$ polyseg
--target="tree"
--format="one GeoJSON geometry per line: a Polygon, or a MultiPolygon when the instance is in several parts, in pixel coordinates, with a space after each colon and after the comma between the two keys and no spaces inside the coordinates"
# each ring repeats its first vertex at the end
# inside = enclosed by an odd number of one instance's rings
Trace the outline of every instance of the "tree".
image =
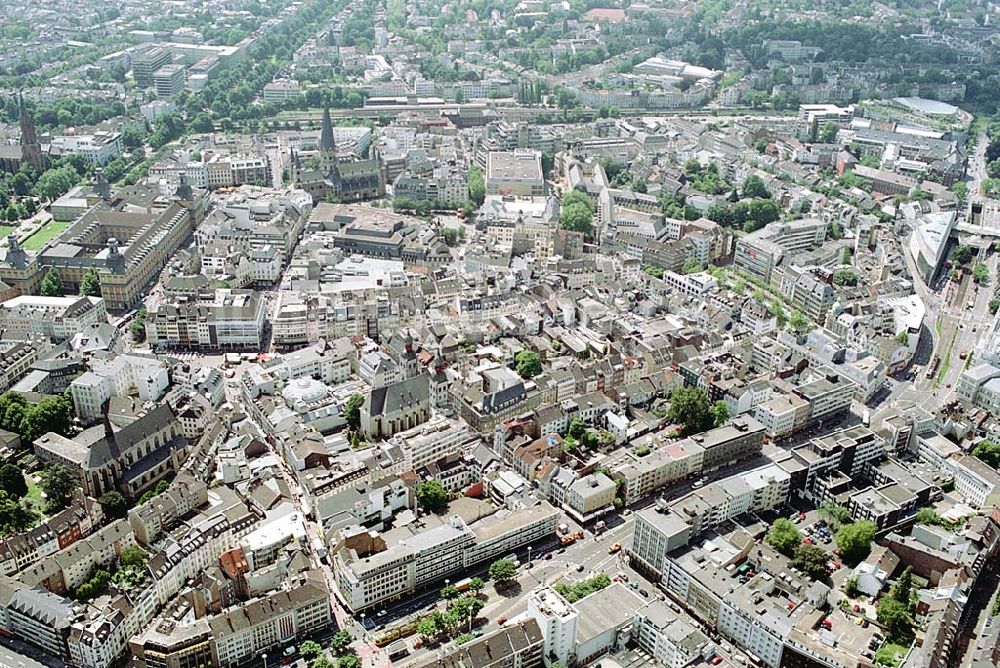
{"type": "Polygon", "coordinates": [[[671,395],[667,416],[670,421],[676,424],[682,425],[682,432],[686,435],[702,432],[713,427],[715,423],[715,416],[712,412],[706,392],[701,388],[683,387],[674,391],[671,395]]]}
{"type": "Polygon", "coordinates": [[[30,405],[25,408],[21,426],[20,434],[24,442],[32,442],[44,434],[50,432],[67,435],[72,425],[73,408],[71,403],[62,396],[53,396],[44,399],[34,405],[30,405]]]}
{"type": "Polygon", "coordinates": [[[46,274],[41,283],[40,290],[41,296],[56,297],[64,295],[64,287],[59,274],[55,267],[51,267],[46,274]]]}
{"type": "Polygon", "coordinates": [[[38,179],[35,185],[35,191],[38,196],[48,200],[54,200],[68,191],[80,181],[80,173],[72,166],[67,164],[61,167],[50,169],[44,172],[38,179]]]}
{"type": "Polygon", "coordinates": [[[972,454],[990,466],[996,469],[1000,468],[1000,444],[988,439],[982,439],[973,450],[972,454]]]}
{"type": "Polygon", "coordinates": [[[329,645],[330,649],[337,653],[339,653],[346,649],[353,641],[353,637],[350,632],[344,629],[340,629],[331,637],[329,645]]]}
{"type": "Polygon", "coordinates": [[[454,638],[454,645],[459,646],[465,644],[475,639],[474,635],[470,633],[463,633],[454,638]]]}
{"type": "Polygon", "coordinates": [[[911,566],[907,566],[901,574],[895,584],[891,587],[890,592],[891,597],[907,607],[907,611],[910,609],[913,583],[911,566]]]}
{"type": "Polygon", "coordinates": [[[365,398],[362,394],[356,393],[349,397],[345,403],[344,414],[348,427],[353,430],[358,430],[360,427],[360,410],[364,403],[365,398]]]}
{"type": "Polygon", "coordinates": [[[140,307],[135,317],[130,325],[130,334],[134,342],[139,343],[145,341],[146,336],[145,327],[148,313],[145,307],[140,307]]]}
{"type": "Polygon", "coordinates": [[[362,668],[362,664],[357,654],[351,653],[342,656],[338,659],[337,668],[362,668]]]}
{"type": "Polygon", "coordinates": [[[590,235],[592,231],[592,227],[593,212],[588,206],[580,203],[572,203],[562,207],[560,214],[560,226],[564,229],[581,233],[585,235],[590,235]]]}
{"type": "Polygon", "coordinates": [[[742,185],[741,194],[742,198],[757,198],[766,199],[772,197],[770,192],[761,178],[754,174],[747,176],[742,185]]]}
{"type": "Polygon", "coordinates": [[[484,581],[479,577],[473,577],[470,581],[469,588],[473,593],[478,594],[484,589],[485,585],[484,581]]]}
{"type": "Polygon", "coordinates": [[[820,130],[818,134],[819,143],[829,144],[835,142],[838,134],[838,126],[832,122],[827,122],[820,130]]]}
{"type": "Polygon", "coordinates": [[[459,241],[465,238],[465,230],[463,227],[457,228],[447,227],[441,232],[446,244],[450,247],[456,246],[459,241]]]}
{"type": "Polygon", "coordinates": [[[973,267],[972,275],[973,279],[977,284],[984,285],[989,283],[989,270],[986,264],[982,263],[978,263],[973,267]]]}
{"type": "Polygon", "coordinates": [[[688,257],[685,261],[682,267],[682,274],[693,274],[702,271],[703,266],[697,258],[693,257],[688,257]]]}
{"type": "Polygon", "coordinates": [[[861,592],[858,588],[858,581],[857,576],[851,575],[844,582],[843,590],[846,596],[853,598],[857,596],[861,592]]]}
{"type": "Polygon", "coordinates": [[[515,563],[508,559],[500,559],[491,563],[488,572],[490,578],[498,585],[508,582],[516,576],[517,571],[517,567],[515,563]]]}
{"type": "Polygon", "coordinates": [[[643,268],[643,272],[649,276],[657,279],[662,278],[664,272],[662,268],[655,266],[649,265],[643,268]]]}
{"type": "Polygon", "coordinates": [[[148,555],[143,549],[137,546],[131,546],[123,549],[120,555],[120,562],[122,566],[144,568],[148,562],[148,555]]]}
{"type": "Polygon", "coordinates": [[[321,655],[311,662],[310,668],[337,668],[338,664],[326,656],[325,655],[321,655]]]}
{"type": "Polygon", "coordinates": [[[127,502],[123,495],[118,491],[112,490],[102,495],[98,500],[106,517],[112,520],[124,518],[128,511],[129,507],[127,502]]]}
{"type": "Polygon", "coordinates": [[[847,508],[833,501],[825,501],[819,509],[820,516],[828,522],[833,530],[835,531],[843,524],[850,520],[850,513],[847,508]]]}
{"type": "Polygon", "coordinates": [[[50,505],[54,510],[60,510],[65,507],[73,492],[78,487],[79,483],[72,469],[65,464],[57,463],[49,466],[42,472],[40,485],[47,498],[50,505]]]}
{"type": "Polygon", "coordinates": [[[417,624],[417,633],[421,635],[425,640],[429,640],[437,636],[440,631],[440,628],[434,615],[424,618],[417,624]]]}
{"type": "Polygon", "coordinates": [[[209,133],[213,131],[214,127],[211,115],[206,112],[200,112],[190,122],[189,127],[193,132],[202,133],[209,133]]]}
{"type": "Polygon", "coordinates": [[[853,271],[846,269],[841,269],[834,272],[833,281],[834,285],[841,286],[856,286],[858,282],[858,275],[853,271]]]}
{"type": "Polygon", "coordinates": [[[937,524],[941,519],[937,512],[932,507],[922,507],[917,511],[916,518],[918,523],[932,525],[937,524]]]}
{"type": "Polygon", "coordinates": [[[794,553],[793,564],[814,579],[819,579],[826,575],[829,560],[829,556],[827,552],[821,548],[815,545],[803,544],[799,544],[794,553]]]}
{"type": "Polygon", "coordinates": [[[22,472],[15,462],[9,461],[0,466],[0,490],[6,491],[12,498],[19,499],[27,495],[28,489],[22,472]]]}
{"type": "Polygon", "coordinates": [[[836,542],[844,561],[853,566],[865,559],[870,552],[871,544],[877,529],[876,525],[872,522],[865,520],[842,526],[836,533],[836,542]]]}
{"type": "Polygon", "coordinates": [[[811,325],[810,321],[799,311],[795,309],[789,318],[788,323],[793,330],[800,333],[806,332],[810,329],[811,325]]]}
{"type": "Polygon", "coordinates": [[[87,271],[81,280],[80,295],[90,297],[97,297],[101,296],[101,289],[99,276],[95,268],[91,267],[87,271]]]}
{"type": "Polygon", "coordinates": [[[912,635],[914,623],[907,606],[901,603],[893,597],[889,596],[881,598],[877,610],[877,620],[888,632],[888,637],[891,642],[901,643],[907,643],[912,635]]]}
{"type": "Polygon", "coordinates": [[[310,662],[321,655],[323,650],[322,646],[318,643],[312,640],[305,640],[299,646],[299,654],[305,659],[310,662]]]}
{"type": "Polygon", "coordinates": [[[542,372],[541,360],[538,353],[530,350],[521,350],[515,356],[516,371],[522,378],[529,379],[534,377],[542,372]]]}
{"type": "Polygon", "coordinates": [[[717,400],[712,406],[711,410],[713,417],[715,427],[721,426],[726,423],[729,418],[729,413],[728,404],[723,400],[717,400]]]}
{"type": "Polygon", "coordinates": [[[767,542],[778,551],[787,556],[791,556],[795,554],[795,550],[802,542],[802,537],[801,533],[790,520],[783,518],[778,518],[774,522],[766,538],[767,542]]]}
{"type": "Polygon", "coordinates": [[[448,600],[456,599],[460,596],[460,592],[453,586],[449,585],[441,589],[440,594],[441,598],[448,600]]]}
{"type": "Polygon", "coordinates": [[[953,261],[959,264],[967,264],[974,256],[976,252],[972,246],[963,244],[955,247],[951,254],[951,257],[953,261]]]}
{"type": "Polygon", "coordinates": [[[485,182],[481,170],[478,166],[474,165],[469,168],[467,180],[468,186],[469,199],[478,207],[482,205],[485,199],[485,182]]]}
{"type": "Polygon", "coordinates": [[[416,490],[416,497],[418,502],[424,511],[428,513],[436,513],[446,507],[449,497],[448,493],[440,482],[432,479],[418,484],[416,490]]]}

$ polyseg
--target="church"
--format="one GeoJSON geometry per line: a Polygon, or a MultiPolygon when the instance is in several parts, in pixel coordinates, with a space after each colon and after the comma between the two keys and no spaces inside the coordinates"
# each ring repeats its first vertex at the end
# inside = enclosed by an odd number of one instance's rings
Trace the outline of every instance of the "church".
{"type": "Polygon", "coordinates": [[[329,109],[324,109],[319,149],[319,163],[316,169],[302,169],[297,154],[292,150],[291,158],[292,178],[297,187],[309,193],[315,203],[330,198],[337,202],[351,202],[382,197],[385,192],[385,181],[381,161],[377,156],[373,158],[348,160],[338,159],[329,109]]]}
{"type": "Polygon", "coordinates": [[[46,169],[46,159],[41,145],[38,141],[34,125],[21,98],[19,106],[19,122],[21,134],[19,145],[0,145],[0,170],[7,173],[17,173],[22,164],[31,164],[39,174],[46,169]]]}

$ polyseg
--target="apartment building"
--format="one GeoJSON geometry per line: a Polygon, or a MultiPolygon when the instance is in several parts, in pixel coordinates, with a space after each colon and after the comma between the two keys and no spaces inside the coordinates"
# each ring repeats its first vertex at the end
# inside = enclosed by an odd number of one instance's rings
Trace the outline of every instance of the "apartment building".
{"type": "Polygon", "coordinates": [[[679,515],[670,511],[664,502],[653,507],[642,510],[635,514],[635,525],[632,544],[628,549],[631,557],[635,560],[638,568],[657,580],[662,572],[664,558],[673,551],[688,544],[692,537],[691,526],[679,515]]]}
{"type": "Polygon", "coordinates": [[[805,497],[812,500],[818,505],[832,498],[831,485],[845,479],[854,479],[862,473],[866,465],[879,461],[885,456],[884,441],[867,427],[855,426],[840,430],[823,437],[815,438],[808,442],[792,449],[792,456],[805,467],[804,488],[799,492],[805,497]]]}
{"type": "Polygon", "coordinates": [[[122,156],[123,148],[122,136],[120,132],[98,131],[92,134],[80,135],[53,136],[51,144],[53,148],[57,148],[64,154],[78,154],[83,156],[90,164],[100,166],[122,156]]]}
{"type": "Polygon", "coordinates": [[[399,539],[395,545],[387,548],[382,537],[373,538],[359,526],[341,531],[338,546],[330,546],[334,553],[333,562],[339,596],[346,606],[355,612],[381,605],[411,593],[417,588],[441,581],[475,565],[500,557],[526,545],[554,535],[559,512],[548,503],[542,502],[533,506],[512,511],[503,510],[468,527],[457,515],[444,524],[399,539]]]}
{"type": "Polygon", "coordinates": [[[325,586],[322,576],[318,574],[302,583],[231,609],[207,620],[211,633],[212,655],[214,664],[222,667],[241,664],[266,652],[301,637],[328,627],[333,623],[328,590],[325,586]]]}
{"type": "Polygon", "coordinates": [[[425,659],[413,664],[411,668],[541,668],[543,664],[543,640],[541,630],[534,618],[512,623],[496,631],[482,636],[440,655],[430,655],[425,659]]]}
{"type": "Polygon", "coordinates": [[[1000,500],[1000,473],[976,457],[969,455],[963,455],[946,460],[946,466],[954,473],[955,488],[968,502],[976,507],[982,508],[997,504],[1000,500]]]}
{"type": "Polygon", "coordinates": [[[114,397],[128,398],[135,393],[142,402],[154,402],[162,398],[170,384],[169,371],[165,362],[152,356],[148,357],[137,355],[118,355],[101,358],[97,357],[90,360],[90,369],[73,380],[69,387],[77,417],[85,424],[91,424],[101,418],[108,400],[114,397]]]}
{"type": "Polygon", "coordinates": [[[734,262],[736,266],[761,281],[771,284],[773,269],[781,264],[784,256],[797,254],[821,246],[826,237],[827,223],[820,219],[801,219],[794,221],[769,223],[764,228],[740,238],[737,242],[734,262]]]}
{"type": "Polygon", "coordinates": [[[702,466],[704,471],[713,471],[759,454],[762,450],[764,438],[764,427],[751,416],[745,415],[735,418],[723,426],[688,437],[703,449],[704,453],[702,466]]]}
{"type": "Polygon", "coordinates": [[[38,334],[51,338],[62,340],[69,338],[93,324],[107,323],[107,312],[104,300],[99,297],[49,297],[29,295],[22,295],[8,300],[0,304],[0,330],[25,338],[31,334],[38,334]]]}
{"type": "Polygon", "coordinates": [[[146,336],[152,348],[159,350],[175,348],[205,350],[260,350],[265,335],[266,317],[266,304],[260,293],[250,290],[216,289],[201,291],[194,295],[180,295],[162,303],[149,313],[146,325],[146,336]]]}
{"type": "Polygon", "coordinates": [[[183,65],[179,64],[170,63],[156,70],[152,75],[153,85],[156,95],[159,99],[168,100],[184,90],[187,77],[187,73],[186,69],[183,65]]]}

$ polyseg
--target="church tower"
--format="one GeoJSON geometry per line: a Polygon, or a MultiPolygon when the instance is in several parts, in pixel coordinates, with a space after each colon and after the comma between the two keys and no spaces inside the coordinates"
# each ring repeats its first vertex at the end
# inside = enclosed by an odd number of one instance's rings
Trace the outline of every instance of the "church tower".
{"type": "Polygon", "coordinates": [[[325,108],[323,114],[319,148],[320,154],[319,169],[325,175],[335,170],[337,164],[336,149],[332,124],[329,108],[325,108]]]}
{"type": "Polygon", "coordinates": [[[22,163],[26,163],[31,165],[40,173],[44,171],[45,167],[40,144],[38,141],[33,123],[28,113],[22,97],[19,100],[19,121],[21,133],[20,143],[22,158],[22,163]]]}

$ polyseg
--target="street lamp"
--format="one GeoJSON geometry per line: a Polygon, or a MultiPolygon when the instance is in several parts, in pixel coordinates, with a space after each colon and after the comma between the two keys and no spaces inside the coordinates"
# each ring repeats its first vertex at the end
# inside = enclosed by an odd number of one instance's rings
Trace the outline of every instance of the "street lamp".
{"type": "Polygon", "coordinates": [[[267,668],[267,654],[266,652],[261,654],[261,657],[263,661],[263,664],[264,668],[267,668]]]}
{"type": "Polygon", "coordinates": [[[532,547],[528,545],[527,552],[527,562],[530,563],[531,561],[531,555],[532,547]]]}

